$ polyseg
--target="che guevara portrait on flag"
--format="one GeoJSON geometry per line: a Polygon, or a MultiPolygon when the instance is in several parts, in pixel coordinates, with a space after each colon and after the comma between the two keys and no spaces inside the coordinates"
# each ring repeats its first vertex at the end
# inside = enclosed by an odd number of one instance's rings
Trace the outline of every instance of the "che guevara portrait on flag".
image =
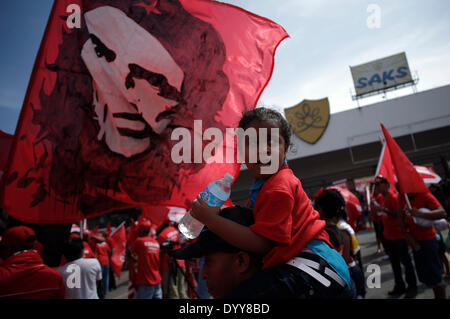
{"type": "MultiPolygon", "coordinates": [[[[218,32],[216,18],[207,16],[213,9],[235,11],[242,21],[246,13],[213,1],[199,0],[56,0],[37,58],[17,128],[14,150],[6,179],[4,202],[13,212],[27,210],[34,213],[22,218],[30,222],[67,222],[92,216],[115,209],[148,205],[168,204],[187,208],[194,195],[185,193],[197,187],[192,178],[205,167],[206,163],[174,163],[170,157],[172,146],[178,142],[171,139],[172,130],[182,127],[193,131],[194,120],[202,120],[203,128],[216,127],[225,131],[226,120],[237,118],[244,109],[254,107],[251,103],[267,83],[273,64],[273,52],[278,44],[286,35],[284,30],[274,23],[252,16],[260,25],[249,22],[255,29],[264,27],[273,31],[273,39],[258,41],[267,43],[268,58],[260,54],[265,71],[254,89],[242,86],[231,87],[240,79],[230,79],[232,60],[226,55],[237,49],[228,47],[223,37],[225,31],[218,32]],[[68,28],[66,21],[69,15],[65,9],[71,3],[78,3],[82,10],[80,28],[68,28]],[[21,192],[28,197],[17,205],[12,195],[21,192]],[[245,96],[239,105],[229,103],[230,98],[245,96]],[[45,212],[45,218],[33,207],[45,212]]],[[[237,175],[239,165],[217,165],[216,176],[229,172],[237,175]]]]}

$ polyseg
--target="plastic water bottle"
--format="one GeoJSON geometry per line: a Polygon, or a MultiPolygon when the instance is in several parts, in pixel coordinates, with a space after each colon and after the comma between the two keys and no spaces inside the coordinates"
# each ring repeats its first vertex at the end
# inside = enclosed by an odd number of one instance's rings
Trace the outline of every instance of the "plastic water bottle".
{"type": "MultiPolygon", "coordinates": [[[[231,182],[235,179],[232,175],[227,173],[222,179],[214,180],[200,193],[200,197],[211,207],[221,207],[229,197],[231,192],[231,182]]],[[[181,220],[178,227],[181,233],[186,237],[190,239],[196,238],[200,233],[204,226],[205,225],[190,215],[190,212],[187,212],[181,220]]]]}

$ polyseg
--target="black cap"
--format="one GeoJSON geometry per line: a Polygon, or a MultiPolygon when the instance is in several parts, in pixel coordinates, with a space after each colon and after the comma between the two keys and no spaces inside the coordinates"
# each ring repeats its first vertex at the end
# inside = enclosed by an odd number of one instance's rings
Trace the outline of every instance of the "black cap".
{"type": "MultiPolygon", "coordinates": [[[[184,259],[199,258],[210,253],[221,252],[225,252],[234,253],[242,250],[228,243],[211,231],[205,226],[195,242],[177,250],[170,252],[171,256],[177,259],[184,259]]],[[[228,207],[222,210],[219,214],[222,217],[228,219],[245,226],[249,226],[254,224],[254,220],[252,210],[238,206],[228,207]]]]}

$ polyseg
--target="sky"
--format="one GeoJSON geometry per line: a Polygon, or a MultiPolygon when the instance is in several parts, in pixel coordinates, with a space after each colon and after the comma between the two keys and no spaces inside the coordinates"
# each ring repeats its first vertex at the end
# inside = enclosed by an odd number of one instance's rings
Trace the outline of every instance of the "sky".
{"type": "MultiPolygon", "coordinates": [[[[450,84],[450,1],[446,0],[294,0],[225,0],[224,2],[233,4],[280,24],[290,36],[279,45],[275,55],[275,65],[271,80],[261,96],[258,104],[281,110],[293,106],[305,99],[320,99],[328,97],[330,104],[330,112],[335,113],[351,109],[358,106],[351,96],[354,91],[350,67],[405,51],[413,77],[418,75],[417,91],[422,91],[450,84]],[[377,12],[379,17],[376,26],[369,23],[377,12]]],[[[0,15],[0,38],[2,42],[0,58],[0,130],[13,134],[15,129],[34,62],[52,5],[53,0],[5,0],[0,15]]],[[[363,106],[404,95],[413,94],[411,87],[387,93],[385,97],[381,95],[360,100],[359,105],[363,106]]]]}

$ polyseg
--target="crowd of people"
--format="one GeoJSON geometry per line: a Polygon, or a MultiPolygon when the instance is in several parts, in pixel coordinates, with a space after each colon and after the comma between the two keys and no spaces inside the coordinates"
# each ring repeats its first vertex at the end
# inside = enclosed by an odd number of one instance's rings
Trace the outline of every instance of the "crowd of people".
{"type": "MultiPolygon", "coordinates": [[[[181,236],[176,223],[168,219],[160,225],[155,225],[148,219],[141,215],[136,222],[130,219],[126,237],[125,269],[129,272],[130,296],[141,299],[234,298],[257,298],[268,299],[291,298],[335,298],[342,299],[365,298],[366,290],[360,246],[357,237],[358,228],[349,223],[345,199],[339,190],[326,188],[310,199],[304,191],[300,181],[289,168],[286,157],[291,135],[289,124],[280,113],[266,108],[258,108],[244,114],[239,124],[240,128],[276,128],[280,129],[278,149],[271,149],[279,155],[279,170],[272,174],[262,174],[261,167],[266,165],[260,162],[253,163],[246,158],[246,164],[255,181],[251,188],[246,207],[235,206],[226,208],[210,207],[199,197],[194,201],[189,213],[205,225],[198,238],[189,241],[181,236]]],[[[369,212],[367,217],[374,226],[379,253],[387,252],[395,279],[395,285],[388,294],[414,297],[417,292],[417,281],[421,282],[432,288],[436,298],[446,298],[444,277],[450,274],[441,231],[448,228],[449,209],[447,188],[442,196],[435,196],[432,192],[407,194],[408,200],[395,189],[391,189],[387,179],[380,175],[374,178],[372,200],[366,207],[369,212]],[[404,281],[401,264],[405,273],[404,281]]],[[[114,253],[110,239],[111,231],[110,226],[100,234],[96,230],[85,234],[83,230],[69,232],[64,241],[61,261],[57,268],[43,264],[42,248],[32,228],[25,226],[9,227],[3,234],[1,244],[3,261],[0,265],[0,298],[105,298],[114,284],[115,278],[110,266],[111,257],[114,253]]],[[[255,147],[246,143],[245,148],[255,147]]]]}

